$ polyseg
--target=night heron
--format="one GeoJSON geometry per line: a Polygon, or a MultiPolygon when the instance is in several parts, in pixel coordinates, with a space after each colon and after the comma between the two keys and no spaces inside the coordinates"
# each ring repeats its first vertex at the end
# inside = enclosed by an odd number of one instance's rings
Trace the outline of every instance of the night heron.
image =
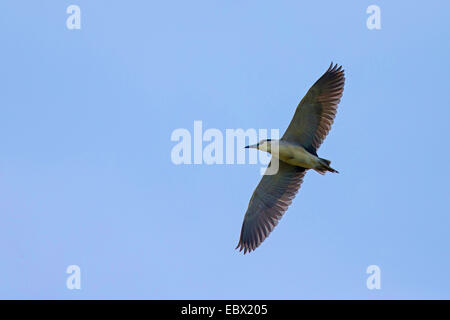
{"type": "Polygon", "coordinates": [[[290,205],[299,189],[305,175],[310,168],[322,174],[328,171],[333,172],[338,172],[330,166],[331,161],[318,157],[317,151],[330,129],[336,114],[337,108],[343,93],[345,79],[343,67],[331,64],[328,69],[309,90],[300,102],[292,119],[286,131],[280,140],[267,139],[245,148],[255,148],[272,154],[272,159],[265,174],[256,188],[250,200],[248,208],[244,218],[239,242],[236,249],[244,250],[244,254],[255,250],[269,235],[290,205]],[[274,160],[278,160],[278,170],[276,174],[267,174],[274,160]]]}

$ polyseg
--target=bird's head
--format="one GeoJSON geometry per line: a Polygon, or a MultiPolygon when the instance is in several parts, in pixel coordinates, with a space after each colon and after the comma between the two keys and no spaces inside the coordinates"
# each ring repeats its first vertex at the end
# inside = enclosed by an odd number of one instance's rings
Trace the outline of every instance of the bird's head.
{"type": "Polygon", "coordinates": [[[244,148],[253,148],[258,149],[262,151],[269,152],[271,151],[272,139],[264,139],[257,143],[258,144],[250,145],[249,145],[244,148]]]}

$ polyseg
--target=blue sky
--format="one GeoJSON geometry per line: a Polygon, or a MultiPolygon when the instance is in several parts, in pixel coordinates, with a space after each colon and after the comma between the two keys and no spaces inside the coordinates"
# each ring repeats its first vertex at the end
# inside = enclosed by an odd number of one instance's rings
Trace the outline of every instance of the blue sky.
{"type": "Polygon", "coordinates": [[[171,2],[131,1],[7,1],[0,2],[1,69],[0,120],[0,298],[123,299],[341,299],[450,298],[450,222],[448,198],[449,110],[450,4],[446,1],[347,1],[343,4],[335,1],[175,1],[171,2]],[[235,251],[243,217],[251,195],[260,178],[259,165],[174,165],[171,161],[171,134],[177,127],[192,130],[194,120],[202,120],[204,129],[264,128],[285,130],[301,97],[334,60],[347,70],[345,90],[333,128],[318,154],[332,161],[339,174],[308,173],[296,199],[270,237],[255,252],[244,256],[235,251]],[[66,29],[66,8],[73,3],[81,7],[81,30],[66,29]],[[381,7],[381,30],[366,29],[366,8],[373,3],[381,7]],[[366,289],[366,268],[374,263],[381,268],[381,290],[366,289]],[[81,267],[81,290],[66,289],[66,267],[75,264],[81,267]]]}

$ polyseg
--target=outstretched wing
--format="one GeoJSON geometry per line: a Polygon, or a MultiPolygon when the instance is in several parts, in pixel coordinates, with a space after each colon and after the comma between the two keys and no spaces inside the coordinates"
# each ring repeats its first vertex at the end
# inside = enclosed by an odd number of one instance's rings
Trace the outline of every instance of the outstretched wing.
{"type": "Polygon", "coordinates": [[[244,254],[248,251],[255,250],[265,239],[275,227],[291,203],[299,189],[307,169],[290,165],[279,160],[279,171],[274,175],[264,175],[254,192],[250,200],[248,208],[244,218],[239,242],[236,248],[240,248],[240,251],[244,250],[244,254]]]}
{"type": "Polygon", "coordinates": [[[329,68],[315,83],[300,102],[296,110],[295,114],[282,138],[284,140],[298,144],[302,146],[312,154],[316,154],[316,150],[319,148],[330,129],[336,115],[337,107],[343,93],[345,80],[344,71],[341,66],[335,65],[332,63],[329,68]]]}

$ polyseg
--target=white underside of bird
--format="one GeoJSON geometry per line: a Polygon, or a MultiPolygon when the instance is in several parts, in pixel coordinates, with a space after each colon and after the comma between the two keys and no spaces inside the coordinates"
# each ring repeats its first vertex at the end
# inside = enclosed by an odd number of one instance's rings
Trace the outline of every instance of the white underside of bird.
{"type": "Polygon", "coordinates": [[[265,141],[259,144],[249,146],[249,148],[255,148],[272,154],[272,156],[291,165],[309,169],[313,169],[322,174],[323,174],[327,171],[338,172],[329,166],[331,162],[330,161],[319,157],[309,152],[301,146],[287,141],[279,140],[272,140],[270,141],[265,141]]]}

